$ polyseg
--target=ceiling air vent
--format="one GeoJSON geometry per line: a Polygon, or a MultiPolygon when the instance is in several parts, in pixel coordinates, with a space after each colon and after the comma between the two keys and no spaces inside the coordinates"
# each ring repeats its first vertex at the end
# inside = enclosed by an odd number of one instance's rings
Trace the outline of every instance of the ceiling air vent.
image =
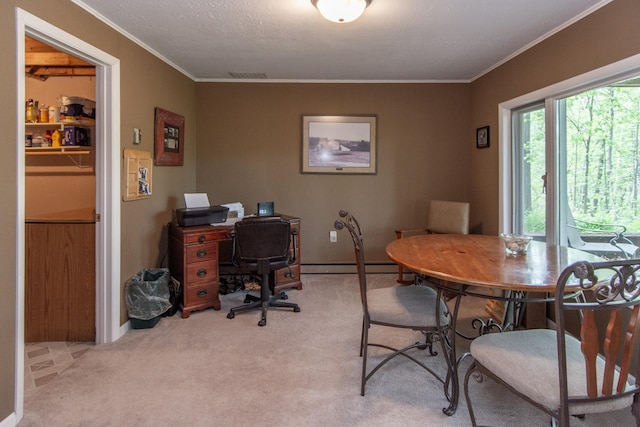
{"type": "Polygon", "coordinates": [[[242,72],[231,72],[227,73],[233,78],[240,79],[267,79],[267,77],[266,73],[262,73],[250,72],[246,73],[242,72]]]}

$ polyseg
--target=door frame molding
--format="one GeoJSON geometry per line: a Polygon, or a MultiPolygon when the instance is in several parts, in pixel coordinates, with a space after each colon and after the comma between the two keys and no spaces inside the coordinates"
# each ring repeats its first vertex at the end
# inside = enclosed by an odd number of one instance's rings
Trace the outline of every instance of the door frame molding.
{"type": "Polygon", "coordinates": [[[120,248],[121,225],[120,218],[120,63],[118,59],[72,35],[21,9],[16,7],[16,42],[17,86],[16,97],[17,115],[16,132],[17,160],[16,270],[15,407],[16,420],[20,420],[23,414],[24,394],[24,384],[25,258],[25,153],[23,141],[25,136],[24,120],[25,90],[25,36],[30,36],[91,63],[96,66],[96,103],[99,107],[96,112],[96,211],[100,218],[96,225],[96,343],[108,343],[117,340],[124,331],[120,327],[120,265],[121,261],[120,248]]]}

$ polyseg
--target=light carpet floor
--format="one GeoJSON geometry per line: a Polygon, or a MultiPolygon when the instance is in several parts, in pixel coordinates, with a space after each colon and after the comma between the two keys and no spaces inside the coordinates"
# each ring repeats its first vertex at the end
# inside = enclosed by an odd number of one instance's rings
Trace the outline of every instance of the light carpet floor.
{"type": "MultiPolygon", "coordinates": [[[[402,358],[398,358],[368,381],[366,396],[360,396],[361,360],[358,356],[361,321],[361,311],[355,275],[303,275],[304,290],[289,290],[290,301],[300,303],[301,312],[270,310],[266,327],[258,327],[259,312],[240,313],[232,320],[225,318],[229,308],[242,303],[243,293],[222,295],[222,310],[195,312],[186,320],[176,316],[164,318],[152,329],[131,330],[115,343],[95,346],[46,386],[25,393],[24,415],[19,427],[101,426],[466,426],[470,424],[463,395],[457,412],[451,417],[441,411],[447,404],[441,384],[402,358]]],[[[498,426],[548,426],[550,418],[490,381],[471,386],[479,424],[498,426]]],[[[629,410],[572,421],[575,426],[635,426],[629,410]]],[[[392,341],[421,340],[421,334],[413,332],[382,331],[378,328],[371,333],[392,341]]],[[[394,275],[370,275],[370,284],[374,286],[395,281],[394,275]]],[[[445,364],[441,356],[429,357],[424,351],[421,356],[443,373],[445,364]]],[[[483,305],[474,304],[464,316],[481,315],[483,305]]],[[[463,362],[461,372],[466,371],[467,362],[463,362]]],[[[471,322],[463,316],[460,324],[471,322]]]]}

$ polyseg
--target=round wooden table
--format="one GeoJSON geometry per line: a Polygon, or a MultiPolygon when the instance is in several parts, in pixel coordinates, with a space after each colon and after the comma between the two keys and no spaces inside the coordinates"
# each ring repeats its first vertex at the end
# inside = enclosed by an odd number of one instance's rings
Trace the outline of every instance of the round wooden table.
{"type": "MultiPolygon", "coordinates": [[[[450,373],[450,381],[445,388],[445,395],[451,404],[442,411],[451,416],[456,411],[459,398],[458,365],[455,342],[457,333],[456,324],[461,296],[466,295],[492,299],[496,296],[486,292],[486,288],[505,291],[505,295],[501,299],[517,306],[511,310],[514,321],[508,325],[514,327],[519,325],[520,309],[528,302],[550,301],[545,295],[554,293],[557,279],[564,268],[577,261],[603,261],[598,256],[571,248],[532,241],[526,254],[518,255],[507,254],[503,241],[499,236],[475,235],[429,234],[403,238],[391,242],[385,250],[391,260],[425,279],[425,284],[435,287],[440,297],[449,296],[448,304],[454,307],[449,310],[450,324],[439,328],[439,336],[450,373]],[[485,288],[485,292],[469,291],[465,285],[485,288]],[[533,292],[537,297],[527,297],[533,292]]],[[[481,321],[480,334],[495,326],[501,331],[505,326],[504,319],[501,325],[481,321]]],[[[436,319],[440,319],[440,305],[436,304],[437,310],[436,319]]]]}
{"type": "Polygon", "coordinates": [[[397,239],[387,246],[386,251],[390,259],[409,270],[424,275],[455,283],[512,291],[539,292],[554,292],[557,277],[566,266],[581,260],[594,261],[602,261],[602,258],[586,252],[562,246],[548,245],[542,242],[532,241],[526,254],[514,256],[506,253],[502,240],[499,236],[473,235],[428,234],[397,239]]]}

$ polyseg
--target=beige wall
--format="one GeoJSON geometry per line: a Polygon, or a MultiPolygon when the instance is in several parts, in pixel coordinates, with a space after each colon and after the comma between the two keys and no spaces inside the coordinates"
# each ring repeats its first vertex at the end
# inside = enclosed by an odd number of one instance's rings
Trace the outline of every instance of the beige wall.
{"type": "Polygon", "coordinates": [[[15,225],[17,196],[15,191],[16,161],[16,102],[9,102],[17,97],[15,66],[15,20],[13,10],[14,2],[1,2],[0,7],[0,39],[5,41],[0,49],[5,57],[5,61],[0,61],[0,92],[4,101],[0,105],[0,128],[4,129],[2,143],[3,154],[0,158],[0,180],[4,183],[0,188],[1,201],[0,206],[0,236],[0,270],[2,277],[0,284],[0,291],[4,297],[0,299],[0,355],[0,413],[0,422],[14,412],[14,394],[16,366],[15,361],[16,338],[15,334],[16,298],[16,234],[15,225]]]}
{"type": "MultiPolygon", "coordinates": [[[[143,268],[156,266],[166,251],[166,231],[163,226],[171,220],[172,210],[184,191],[195,191],[196,128],[195,123],[195,86],[194,82],[66,0],[10,0],[0,2],[0,36],[4,61],[0,65],[0,91],[3,95],[0,107],[0,126],[3,130],[3,154],[0,158],[0,175],[2,179],[0,213],[3,220],[0,224],[0,233],[3,242],[0,246],[0,270],[4,279],[0,287],[3,297],[0,301],[0,389],[0,422],[12,413],[14,408],[15,338],[16,216],[17,205],[16,188],[16,149],[17,145],[16,122],[17,91],[16,84],[16,40],[15,7],[19,7],[31,13],[119,59],[121,67],[121,132],[119,140],[108,142],[121,147],[153,151],[154,108],[158,106],[185,116],[186,127],[185,167],[155,167],[153,175],[153,197],[140,201],[122,203],[122,225],[121,236],[116,236],[116,244],[121,241],[122,250],[120,283],[113,284],[122,288],[129,278],[143,268]],[[142,145],[134,147],[131,141],[132,127],[141,128],[143,137],[142,145]]],[[[122,303],[121,324],[128,318],[122,303]]]]}
{"type": "MultiPolygon", "coordinates": [[[[303,217],[303,262],[339,262],[352,260],[347,241],[341,234],[339,243],[330,246],[327,236],[339,208],[350,208],[363,221],[371,261],[384,261],[383,247],[393,236],[393,228],[422,224],[429,198],[469,199],[472,204],[472,225],[477,233],[494,234],[498,226],[498,196],[497,103],[640,52],[639,2],[635,0],[616,0],[597,12],[471,84],[380,85],[216,84],[194,83],[65,0],[9,0],[0,3],[0,36],[4,61],[0,62],[0,90],[4,101],[0,107],[0,125],[5,136],[0,165],[2,183],[0,265],[2,275],[0,313],[0,422],[14,411],[14,388],[16,240],[16,107],[17,103],[14,6],[19,6],[121,60],[121,135],[120,148],[134,148],[130,141],[133,126],[143,129],[143,142],[138,149],[153,150],[153,110],[157,105],[186,117],[185,167],[158,167],[154,169],[154,195],[148,200],[122,203],[122,257],[121,286],[140,269],[155,265],[166,249],[166,236],[162,226],[171,219],[172,209],[181,205],[183,191],[206,191],[215,203],[242,201],[250,212],[260,200],[274,200],[278,210],[303,217]],[[377,113],[379,130],[378,175],[367,176],[300,175],[301,114],[356,114],[377,113]],[[475,128],[490,124],[493,138],[490,149],[475,149],[475,128]]],[[[122,308],[122,322],[127,312],[122,308]]]]}
{"type": "Polygon", "coordinates": [[[353,262],[353,248],[347,235],[338,235],[338,243],[329,243],[329,233],[340,209],[351,210],[359,220],[367,238],[367,257],[369,262],[390,262],[383,251],[386,244],[395,237],[394,228],[425,226],[427,201],[433,198],[468,200],[469,161],[470,149],[475,143],[468,129],[469,106],[469,86],[464,84],[263,84],[199,83],[197,87],[198,127],[197,190],[208,193],[213,203],[242,202],[246,212],[255,212],[257,201],[274,201],[277,211],[302,218],[302,264],[353,262]],[[377,114],[378,170],[377,175],[345,175],[301,174],[302,114],[313,115],[377,114]]]}
{"type": "MultiPolygon", "coordinates": [[[[165,65],[156,58],[141,50],[129,48],[120,50],[116,55],[121,61],[122,70],[121,89],[121,148],[132,148],[154,152],[154,108],[159,107],[184,116],[185,120],[185,135],[184,166],[158,166],[153,168],[153,196],[147,199],[122,203],[121,217],[123,230],[121,240],[122,254],[121,258],[123,287],[126,280],[143,268],[157,266],[167,251],[167,225],[172,218],[172,212],[182,198],[183,192],[195,191],[195,169],[196,147],[195,83],[174,69],[165,65]],[[142,130],[142,144],[134,146],[131,141],[134,126],[142,130]]],[[[123,323],[128,319],[123,299],[121,297],[121,318],[123,323]]],[[[123,178],[121,194],[125,192],[125,182],[123,178]]]]}

